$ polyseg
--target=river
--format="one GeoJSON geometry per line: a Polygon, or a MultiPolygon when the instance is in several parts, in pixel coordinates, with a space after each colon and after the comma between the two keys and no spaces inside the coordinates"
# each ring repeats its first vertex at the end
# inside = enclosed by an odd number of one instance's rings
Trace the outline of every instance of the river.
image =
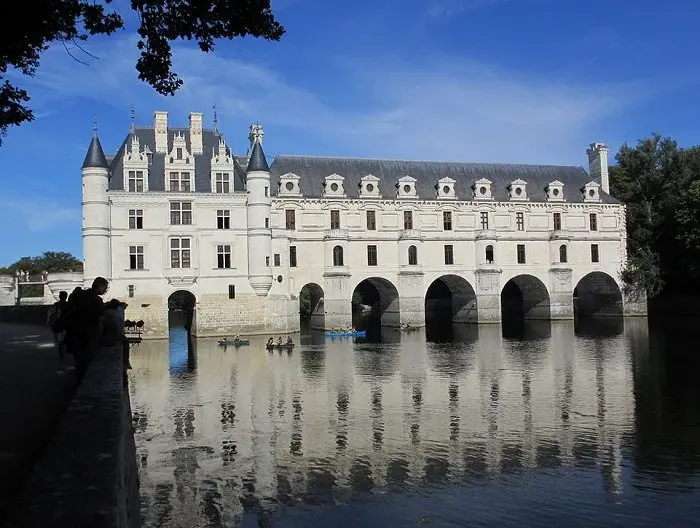
{"type": "Polygon", "coordinates": [[[141,485],[142,513],[145,527],[292,526],[346,527],[363,526],[483,526],[514,527],[567,526],[700,526],[700,325],[679,323],[671,330],[649,330],[646,319],[611,320],[585,323],[537,323],[503,333],[499,325],[474,325],[408,332],[389,330],[360,339],[325,339],[321,334],[294,335],[295,351],[267,353],[262,337],[239,349],[218,347],[216,340],[187,340],[184,329],[172,328],[170,341],[146,341],[132,351],[130,385],[141,485]]]}

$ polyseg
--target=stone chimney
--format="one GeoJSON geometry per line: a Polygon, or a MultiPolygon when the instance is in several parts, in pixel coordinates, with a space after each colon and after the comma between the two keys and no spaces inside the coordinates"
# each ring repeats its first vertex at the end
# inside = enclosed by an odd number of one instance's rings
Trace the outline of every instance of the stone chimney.
{"type": "Polygon", "coordinates": [[[189,115],[189,125],[190,141],[191,153],[195,155],[203,154],[202,124],[203,114],[198,112],[191,112],[189,115]]]}
{"type": "Polygon", "coordinates": [[[164,111],[156,111],[154,114],[154,124],[156,152],[159,153],[168,153],[168,113],[164,111]]]}
{"type": "Polygon", "coordinates": [[[593,143],[586,152],[588,156],[589,164],[589,172],[591,177],[600,181],[602,191],[609,195],[610,190],[609,185],[608,160],[608,147],[601,143],[593,143]]]}

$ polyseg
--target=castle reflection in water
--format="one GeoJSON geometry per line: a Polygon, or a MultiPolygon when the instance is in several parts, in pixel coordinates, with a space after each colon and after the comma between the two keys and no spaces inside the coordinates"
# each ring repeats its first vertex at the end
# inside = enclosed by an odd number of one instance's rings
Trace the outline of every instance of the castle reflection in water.
{"type": "Polygon", "coordinates": [[[250,510],[263,517],[285,504],[342,504],[366,493],[396,493],[490,479],[506,474],[585,468],[598,476],[597,492],[613,497],[626,491],[621,477],[625,447],[635,435],[634,355],[643,357],[648,343],[646,319],[609,322],[607,330],[595,327],[594,337],[569,322],[524,328],[518,339],[502,337],[499,325],[457,328],[446,343],[429,342],[423,330],[403,334],[384,331],[381,344],[296,335],[297,348],[292,353],[266,352],[263,337],[240,349],[218,347],[216,340],[200,340],[187,344],[186,334],[174,331],[170,341],[146,341],[132,352],[131,395],[141,476],[142,509],[146,526],[237,525],[250,510]]]}

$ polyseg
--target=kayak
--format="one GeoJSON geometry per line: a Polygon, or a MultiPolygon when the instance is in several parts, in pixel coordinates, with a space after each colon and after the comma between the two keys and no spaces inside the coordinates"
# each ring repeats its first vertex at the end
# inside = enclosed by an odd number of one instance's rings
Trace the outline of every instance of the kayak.
{"type": "Polygon", "coordinates": [[[330,337],[366,337],[366,333],[365,329],[360,331],[325,331],[323,335],[330,337]]]}
{"type": "Polygon", "coordinates": [[[231,339],[223,339],[218,342],[219,346],[238,346],[249,345],[249,340],[245,339],[237,339],[239,340],[231,339]]]}

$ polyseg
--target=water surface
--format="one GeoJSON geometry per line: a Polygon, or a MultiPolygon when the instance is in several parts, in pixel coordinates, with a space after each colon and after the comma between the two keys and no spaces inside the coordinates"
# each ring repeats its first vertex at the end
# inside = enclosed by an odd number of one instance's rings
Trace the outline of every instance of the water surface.
{"type": "Polygon", "coordinates": [[[386,330],[365,340],[325,339],[321,334],[294,336],[297,346],[293,353],[266,352],[263,337],[240,349],[218,347],[215,339],[188,342],[184,331],[173,330],[170,342],[145,342],[132,352],[131,394],[139,462],[144,525],[149,527],[240,526],[630,526],[692,526],[700,524],[700,396],[697,324],[682,326],[671,332],[648,332],[646,319],[583,324],[543,323],[512,329],[474,325],[406,333],[386,330]]]}

